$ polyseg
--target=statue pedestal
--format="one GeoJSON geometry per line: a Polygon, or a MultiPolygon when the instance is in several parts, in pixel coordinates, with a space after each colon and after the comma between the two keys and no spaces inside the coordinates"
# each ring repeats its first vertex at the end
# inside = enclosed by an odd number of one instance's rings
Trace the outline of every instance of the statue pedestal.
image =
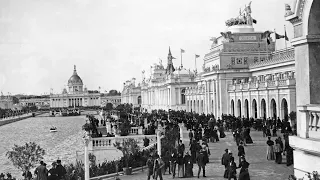
{"type": "Polygon", "coordinates": [[[112,133],[111,123],[110,122],[106,122],[106,127],[107,133],[111,133],[110,134],[112,133]]]}
{"type": "Polygon", "coordinates": [[[248,25],[244,24],[242,25],[237,25],[231,26],[227,28],[227,31],[231,31],[233,33],[254,33],[254,29],[252,25],[248,25]]]}

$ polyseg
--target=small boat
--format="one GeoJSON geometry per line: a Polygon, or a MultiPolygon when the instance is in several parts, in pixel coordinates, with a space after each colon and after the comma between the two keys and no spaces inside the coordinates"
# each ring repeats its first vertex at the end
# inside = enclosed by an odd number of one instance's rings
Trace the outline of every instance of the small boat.
{"type": "Polygon", "coordinates": [[[57,128],[55,127],[51,127],[50,130],[50,132],[57,132],[57,128]]]}

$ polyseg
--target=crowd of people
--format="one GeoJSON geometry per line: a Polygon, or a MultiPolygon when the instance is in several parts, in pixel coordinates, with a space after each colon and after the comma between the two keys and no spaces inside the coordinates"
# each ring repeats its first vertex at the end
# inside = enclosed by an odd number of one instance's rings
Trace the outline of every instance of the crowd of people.
{"type": "MultiPolygon", "coordinates": [[[[166,173],[172,174],[172,178],[179,177],[189,177],[196,176],[199,178],[202,171],[202,176],[206,177],[205,169],[206,165],[209,161],[210,151],[208,143],[212,143],[219,142],[219,139],[226,137],[225,131],[231,131],[235,142],[238,148],[238,155],[239,161],[235,161],[235,158],[230,150],[226,149],[221,159],[221,163],[225,168],[224,177],[228,179],[250,180],[249,169],[250,164],[246,159],[245,146],[253,143],[250,133],[252,129],[258,131],[262,131],[264,137],[268,138],[267,143],[267,160],[275,160],[275,163],[281,164],[283,154],[285,154],[288,166],[293,164],[293,149],[289,146],[288,135],[294,133],[287,119],[281,121],[280,119],[264,118],[260,119],[235,117],[231,115],[222,115],[222,119],[216,119],[213,115],[195,114],[182,111],[170,112],[170,123],[179,123],[183,122],[189,132],[189,140],[190,138],[189,150],[180,140],[175,150],[171,151],[159,156],[158,154],[149,157],[147,165],[148,167],[148,175],[147,179],[151,179],[152,175],[154,179],[160,178],[162,180],[162,175],[166,173]],[[193,174],[194,165],[198,165],[198,170],[196,175],[193,174]],[[275,143],[271,140],[271,136],[276,137],[275,143]],[[285,143],[283,144],[282,138],[279,136],[283,134],[285,143]],[[238,176],[237,174],[237,169],[240,169],[238,176]]],[[[157,118],[151,118],[151,121],[158,118],[166,119],[157,113],[157,118]]],[[[155,125],[158,122],[154,121],[155,125]]]]}

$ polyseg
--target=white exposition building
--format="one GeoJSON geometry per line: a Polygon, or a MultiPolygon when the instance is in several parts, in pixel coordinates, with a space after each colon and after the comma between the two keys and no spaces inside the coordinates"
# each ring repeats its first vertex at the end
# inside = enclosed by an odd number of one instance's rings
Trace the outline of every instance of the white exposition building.
{"type": "Polygon", "coordinates": [[[149,111],[159,109],[185,110],[191,112],[210,114],[220,117],[222,113],[227,114],[232,114],[236,116],[260,118],[261,117],[279,117],[282,119],[287,116],[292,111],[296,111],[295,68],[295,53],[293,48],[275,51],[275,42],[268,42],[269,34],[266,32],[256,32],[251,24],[245,24],[229,26],[227,32],[222,32],[220,37],[212,38],[213,42],[210,51],[204,57],[204,61],[202,72],[198,73],[189,71],[181,67],[177,69],[173,69],[172,56],[169,48],[168,60],[166,69],[161,63],[154,65],[150,79],[143,78],[142,83],[136,85],[129,81],[124,84],[124,88],[122,94],[122,103],[132,103],[134,106],[139,107],[144,111],[149,111]]]}

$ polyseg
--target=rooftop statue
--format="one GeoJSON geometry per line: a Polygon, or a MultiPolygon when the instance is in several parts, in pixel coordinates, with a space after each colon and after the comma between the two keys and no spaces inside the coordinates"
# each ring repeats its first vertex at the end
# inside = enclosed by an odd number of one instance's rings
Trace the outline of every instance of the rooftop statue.
{"type": "Polygon", "coordinates": [[[257,23],[257,21],[251,17],[252,10],[251,9],[251,2],[247,5],[249,6],[245,6],[245,8],[242,12],[240,8],[239,16],[235,18],[232,18],[226,21],[226,26],[230,27],[236,25],[252,25],[253,23],[257,23]]]}

